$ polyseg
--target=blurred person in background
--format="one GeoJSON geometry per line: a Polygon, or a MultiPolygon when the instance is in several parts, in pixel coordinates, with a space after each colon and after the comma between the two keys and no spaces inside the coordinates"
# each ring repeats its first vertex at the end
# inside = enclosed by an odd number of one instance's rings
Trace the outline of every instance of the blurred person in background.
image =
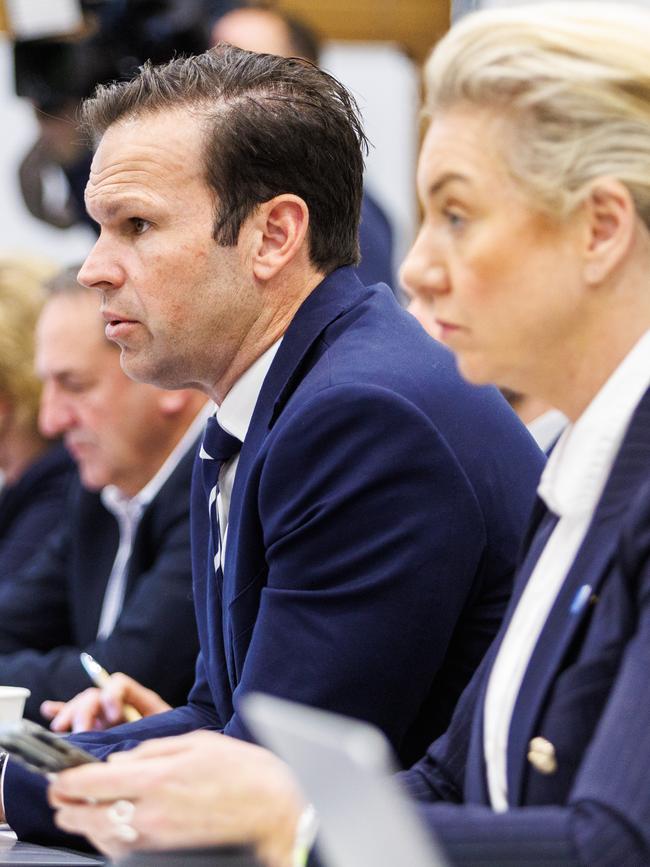
{"type": "MultiPolygon", "coordinates": [[[[189,388],[171,392],[131,381],[121,370],[118,349],[104,337],[96,294],[77,284],[76,269],[67,269],[48,283],[49,292],[36,330],[36,369],[43,383],[39,424],[45,435],[62,437],[79,470],[64,507],[60,502],[56,533],[36,539],[40,551],[26,567],[6,574],[0,590],[0,683],[25,686],[31,690],[25,715],[39,720],[39,705],[46,699],[67,700],[91,684],[78,656],[84,649],[109,671],[121,670],[130,673],[174,703],[183,700],[192,681],[198,642],[192,601],[189,526],[189,493],[192,463],[206,413],[204,397],[189,388]]],[[[50,705],[48,716],[56,712],[50,705]]]]}
{"type": "MultiPolygon", "coordinates": [[[[284,57],[299,57],[319,66],[320,54],[320,41],[317,33],[304,22],[276,7],[270,7],[268,3],[240,3],[213,22],[210,35],[212,46],[222,41],[250,51],[273,54],[284,57]]],[[[362,199],[359,233],[360,261],[356,268],[360,280],[367,286],[382,281],[394,289],[396,285],[393,266],[393,234],[391,224],[379,204],[365,187],[362,199]]]]}
{"type": "Polygon", "coordinates": [[[74,466],[63,446],[45,437],[38,429],[38,413],[41,385],[34,369],[34,330],[44,299],[44,282],[55,270],[54,266],[35,257],[0,256],[0,584],[11,582],[15,574],[40,548],[44,539],[60,522],[68,486],[74,472],[74,466]]]}
{"type": "MultiPolygon", "coordinates": [[[[650,654],[650,101],[650,12],[625,4],[565,3],[480,12],[461,21],[437,46],[427,67],[427,107],[431,115],[419,162],[418,187],[424,210],[422,229],[401,271],[406,286],[428,307],[443,340],[454,350],[460,371],[473,383],[494,382],[559,407],[571,420],[544,469],[510,608],[497,638],[459,702],[448,730],[402,778],[424,821],[444,844],[454,865],[561,865],[565,867],[639,867],[650,864],[650,705],[647,689],[650,654]]],[[[293,843],[303,805],[285,765],[261,749],[205,732],[145,745],[109,765],[87,766],[60,774],[50,793],[60,824],[122,854],[131,847],[160,848],[241,842],[254,845],[266,864],[283,867],[294,864],[293,843]],[[130,843],[118,843],[107,807],[87,803],[95,797],[130,800],[130,843]],[[162,763],[174,767],[174,788],[159,793],[154,784],[162,763]]]]}

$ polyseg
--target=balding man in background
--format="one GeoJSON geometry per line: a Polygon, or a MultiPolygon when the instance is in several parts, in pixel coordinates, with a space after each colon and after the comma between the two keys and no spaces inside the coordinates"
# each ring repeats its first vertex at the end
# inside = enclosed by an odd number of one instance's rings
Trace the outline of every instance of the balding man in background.
{"type": "Polygon", "coordinates": [[[91,684],[78,658],[81,650],[89,652],[107,669],[131,673],[173,702],[182,700],[192,680],[197,644],[191,589],[189,535],[189,488],[195,444],[202,428],[205,398],[191,389],[170,392],[129,380],[121,370],[118,349],[104,337],[96,293],[79,285],[72,269],[55,278],[37,327],[36,363],[43,385],[40,425],[46,436],[61,436],[78,466],[80,479],[73,486],[61,530],[52,535],[28,567],[6,581],[0,592],[0,683],[27,686],[31,691],[25,715],[38,720],[40,703],[47,698],[66,700],[91,684]]]}

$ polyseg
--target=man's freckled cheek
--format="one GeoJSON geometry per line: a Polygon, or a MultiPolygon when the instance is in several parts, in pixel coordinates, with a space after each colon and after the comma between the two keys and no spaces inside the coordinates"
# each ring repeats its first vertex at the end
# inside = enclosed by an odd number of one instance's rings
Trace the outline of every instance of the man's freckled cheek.
{"type": "Polygon", "coordinates": [[[176,322],[181,320],[187,316],[187,307],[183,303],[177,302],[170,305],[171,321],[176,322]]]}

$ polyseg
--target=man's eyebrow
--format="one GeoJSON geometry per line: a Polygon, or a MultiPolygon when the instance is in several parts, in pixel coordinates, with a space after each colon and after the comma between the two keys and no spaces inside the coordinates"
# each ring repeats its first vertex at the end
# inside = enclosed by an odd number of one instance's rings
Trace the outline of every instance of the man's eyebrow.
{"type": "Polygon", "coordinates": [[[146,200],[135,196],[129,195],[114,199],[101,201],[87,196],[86,205],[90,204],[94,211],[100,213],[105,220],[112,220],[126,212],[136,213],[147,206],[146,200]]]}
{"type": "Polygon", "coordinates": [[[80,380],[84,379],[85,374],[66,368],[61,369],[48,372],[46,371],[37,371],[37,375],[42,379],[49,378],[63,385],[72,380],[80,380]]]}
{"type": "Polygon", "coordinates": [[[71,377],[71,371],[64,369],[49,371],[48,376],[55,381],[63,383],[71,377]]]}
{"type": "Polygon", "coordinates": [[[428,193],[431,198],[440,192],[444,186],[451,182],[456,181],[467,183],[469,183],[469,178],[461,173],[453,172],[448,172],[443,175],[429,187],[428,193]]]}

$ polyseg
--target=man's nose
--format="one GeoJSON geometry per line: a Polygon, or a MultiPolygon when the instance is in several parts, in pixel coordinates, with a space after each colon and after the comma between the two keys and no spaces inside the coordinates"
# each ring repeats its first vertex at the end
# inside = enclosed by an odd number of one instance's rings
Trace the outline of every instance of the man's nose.
{"type": "Polygon", "coordinates": [[[103,292],[120,287],[124,281],[124,271],[117,258],[114,249],[109,240],[100,235],[83,264],[77,276],[78,282],[85,287],[103,292]]]}
{"type": "Polygon", "coordinates": [[[46,383],[43,388],[40,402],[38,423],[41,433],[46,437],[51,438],[59,436],[68,431],[74,425],[74,414],[68,402],[53,385],[46,383]]]}

